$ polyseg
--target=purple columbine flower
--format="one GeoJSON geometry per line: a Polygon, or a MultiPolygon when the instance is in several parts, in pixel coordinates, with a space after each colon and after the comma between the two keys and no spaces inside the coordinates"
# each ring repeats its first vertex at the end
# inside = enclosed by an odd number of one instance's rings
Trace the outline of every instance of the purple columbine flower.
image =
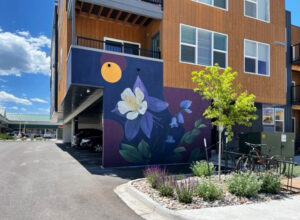
{"type": "Polygon", "coordinates": [[[190,114],[193,112],[190,109],[190,107],[192,103],[192,101],[188,100],[184,100],[180,103],[179,108],[180,106],[180,110],[177,114],[176,117],[172,117],[170,125],[171,129],[172,128],[178,127],[178,123],[180,124],[184,124],[184,121],[183,112],[190,114]]]}
{"type": "Polygon", "coordinates": [[[150,138],[153,126],[153,117],[152,113],[156,113],[160,112],[164,110],[168,107],[168,103],[165,102],[157,98],[148,95],[148,91],[147,91],[145,86],[141,80],[138,76],[132,90],[129,88],[127,88],[122,92],[121,97],[122,100],[118,102],[116,108],[112,111],[127,118],[125,125],[125,137],[130,141],[135,138],[139,131],[141,129],[146,136],[150,138]]]}

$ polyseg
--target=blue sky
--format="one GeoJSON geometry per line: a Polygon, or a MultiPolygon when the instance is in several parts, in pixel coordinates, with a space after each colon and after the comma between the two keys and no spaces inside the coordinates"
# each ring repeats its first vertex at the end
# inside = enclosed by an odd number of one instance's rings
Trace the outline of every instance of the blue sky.
{"type": "MultiPolygon", "coordinates": [[[[18,113],[16,112],[29,113],[40,113],[45,114],[49,113],[50,98],[49,83],[49,50],[54,0],[1,0],[0,15],[0,106],[7,107],[7,112],[18,113]]],[[[286,0],[286,9],[292,12],[292,24],[300,26],[300,0],[286,0]]]]}

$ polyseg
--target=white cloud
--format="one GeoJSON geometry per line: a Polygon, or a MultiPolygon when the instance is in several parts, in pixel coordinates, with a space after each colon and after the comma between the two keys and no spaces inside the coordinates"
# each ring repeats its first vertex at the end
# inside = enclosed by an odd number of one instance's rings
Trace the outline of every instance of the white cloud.
{"type": "Polygon", "coordinates": [[[38,108],[39,112],[40,111],[49,113],[50,112],[50,108],[38,108]]]}
{"type": "Polygon", "coordinates": [[[6,102],[10,102],[26,105],[32,105],[32,102],[27,99],[23,98],[21,98],[17,97],[12,94],[8,93],[4,91],[0,91],[0,103],[6,102]]]}
{"type": "Polygon", "coordinates": [[[11,109],[16,110],[18,110],[18,107],[14,106],[12,107],[11,108],[11,109]]]}
{"type": "Polygon", "coordinates": [[[32,37],[29,32],[25,31],[18,31],[17,33],[5,32],[0,29],[0,75],[15,75],[19,76],[23,73],[39,74],[50,75],[50,58],[42,48],[50,48],[50,39],[43,35],[36,37],[32,37]]]}
{"type": "Polygon", "coordinates": [[[45,103],[49,103],[47,101],[39,98],[31,98],[30,100],[34,102],[45,103]]]}
{"type": "Polygon", "coordinates": [[[25,108],[21,108],[21,111],[27,111],[25,108]]]}

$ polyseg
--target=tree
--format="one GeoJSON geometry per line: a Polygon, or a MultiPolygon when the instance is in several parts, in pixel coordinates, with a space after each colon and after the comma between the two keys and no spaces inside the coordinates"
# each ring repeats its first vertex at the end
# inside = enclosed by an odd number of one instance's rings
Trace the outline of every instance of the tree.
{"type": "Polygon", "coordinates": [[[232,68],[228,67],[221,74],[220,68],[217,64],[214,66],[208,66],[203,70],[199,72],[196,71],[192,72],[192,81],[198,84],[194,91],[200,94],[203,99],[211,101],[211,105],[207,107],[207,108],[203,114],[206,118],[212,120],[212,125],[217,126],[218,130],[219,138],[218,170],[219,179],[220,179],[221,169],[221,153],[222,147],[221,138],[224,130],[228,133],[228,140],[230,141],[233,135],[232,127],[235,125],[240,125],[251,126],[252,122],[250,121],[257,119],[255,103],[254,103],[256,96],[245,91],[244,92],[238,91],[242,88],[240,84],[235,85],[234,82],[238,72],[232,72],[232,68]]]}

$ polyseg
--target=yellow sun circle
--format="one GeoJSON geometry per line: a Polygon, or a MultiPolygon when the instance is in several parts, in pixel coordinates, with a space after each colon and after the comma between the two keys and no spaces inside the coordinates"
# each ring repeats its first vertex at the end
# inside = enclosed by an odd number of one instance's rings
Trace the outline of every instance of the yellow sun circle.
{"type": "Polygon", "coordinates": [[[103,79],[110,83],[114,83],[118,82],[121,78],[122,74],[122,71],[119,65],[113,62],[107,62],[103,64],[101,68],[101,72],[103,79]]]}

